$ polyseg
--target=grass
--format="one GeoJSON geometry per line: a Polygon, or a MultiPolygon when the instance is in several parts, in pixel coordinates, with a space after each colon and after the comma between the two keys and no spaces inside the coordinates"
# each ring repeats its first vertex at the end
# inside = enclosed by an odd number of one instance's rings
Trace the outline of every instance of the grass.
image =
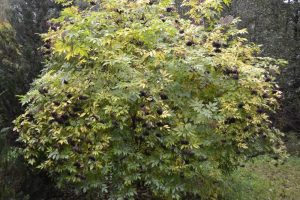
{"type": "Polygon", "coordinates": [[[265,158],[261,158],[257,158],[253,163],[249,163],[243,168],[238,169],[227,181],[227,189],[224,193],[224,200],[300,200],[300,157],[290,157],[285,164],[276,166],[274,164],[270,159],[265,158]]]}

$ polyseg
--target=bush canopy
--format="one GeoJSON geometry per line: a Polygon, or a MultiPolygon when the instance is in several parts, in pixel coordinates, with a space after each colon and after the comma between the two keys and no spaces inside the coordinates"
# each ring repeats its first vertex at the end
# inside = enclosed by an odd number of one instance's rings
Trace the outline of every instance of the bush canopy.
{"type": "Polygon", "coordinates": [[[49,173],[61,187],[73,187],[100,199],[170,199],[217,198],[224,177],[247,159],[261,154],[272,153],[277,158],[284,154],[284,148],[280,139],[281,133],[272,126],[269,115],[278,108],[277,100],[281,95],[274,80],[280,61],[269,58],[259,58],[259,48],[242,37],[247,31],[236,28],[237,20],[230,16],[222,18],[218,17],[223,5],[230,1],[208,0],[204,1],[186,0],[183,4],[190,9],[186,17],[180,17],[173,1],[169,0],[156,1],[148,0],[113,0],[89,1],[85,8],[79,7],[71,1],[58,1],[65,6],[59,18],[52,20],[50,30],[44,37],[45,42],[44,49],[47,56],[46,65],[40,77],[33,84],[30,91],[21,99],[27,110],[15,120],[15,131],[20,133],[20,140],[23,144],[23,154],[28,163],[49,173]]]}

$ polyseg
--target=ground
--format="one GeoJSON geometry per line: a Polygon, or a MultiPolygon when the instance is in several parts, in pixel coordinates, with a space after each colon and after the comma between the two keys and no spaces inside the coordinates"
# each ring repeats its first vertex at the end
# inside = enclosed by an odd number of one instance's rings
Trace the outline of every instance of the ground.
{"type": "Polygon", "coordinates": [[[267,158],[262,157],[255,160],[247,164],[239,169],[229,178],[228,182],[230,182],[228,185],[230,189],[225,192],[225,199],[232,200],[298,200],[300,196],[300,158],[291,156],[283,165],[275,165],[273,161],[267,158]]]}

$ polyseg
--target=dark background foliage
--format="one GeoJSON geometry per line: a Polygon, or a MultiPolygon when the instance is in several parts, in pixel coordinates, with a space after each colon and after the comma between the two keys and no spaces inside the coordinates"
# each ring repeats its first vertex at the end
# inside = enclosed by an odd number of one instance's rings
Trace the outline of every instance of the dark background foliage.
{"type": "Polygon", "coordinates": [[[288,3],[287,1],[277,0],[266,1],[252,0],[234,0],[232,6],[228,10],[229,13],[236,17],[240,17],[241,19],[240,27],[244,27],[248,29],[249,34],[248,36],[249,40],[262,45],[262,55],[286,59],[289,63],[287,67],[283,69],[281,74],[278,78],[281,87],[284,94],[284,98],[282,102],[282,108],[274,120],[279,127],[285,132],[292,131],[300,131],[300,126],[300,65],[300,3],[288,3]]]}
{"type": "Polygon", "coordinates": [[[39,73],[42,67],[42,54],[39,48],[43,44],[38,34],[45,32],[48,28],[46,24],[47,19],[56,15],[58,8],[52,1],[48,0],[43,1],[35,0],[18,0],[8,1],[4,0],[0,2],[1,6],[0,37],[0,95],[0,145],[0,199],[41,199],[50,197],[60,193],[54,192],[49,179],[46,174],[38,174],[30,170],[24,163],[13,147],[19,144],[14,140],[18,137],[12,131],[11,127],[12,120],[21,112],[22,108],[16,95],[24,94],[28,89],[32,81],[39,73]]]}

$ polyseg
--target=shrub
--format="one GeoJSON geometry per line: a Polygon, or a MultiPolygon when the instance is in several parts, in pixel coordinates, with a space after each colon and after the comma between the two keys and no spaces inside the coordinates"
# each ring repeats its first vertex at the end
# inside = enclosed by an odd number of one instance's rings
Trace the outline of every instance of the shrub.
{"type": "Polygon", "coordinates": [[[22,102],[26,107],[26,112],[15,121],[16,126],[15,130],[20,133],[20,141],[24,143],[23,153],[28,162],[39,169],[46,170],[57,180],[59,186],[71,186],[103,199],[145,199],[149,198],[172,199],[213,198],[217,196],[224,174],[228,173],[246,159],[264,153],[282,154],[284,150],[280,139],[281,133],[272,127],[268,114],[278,108],[277,98],[281,96],[275,84],[273,74],[278,72],[277,61],[270,58],[258,58],[259,49],[254,45],[249,43],[240,35],[246,32],[236,28],[237,20],[229,16],[217,21],[215,15],[220,11],[221,1],[186,1],[185,5],[191,8],[189,19],[180,18],[172,2],[168,0],[156,2],[152,1],[103,0],[99,4],[94,2],[86,9],[82,10],[75,6],[66,7],[59,18],[52,20],[53,27],[45,37],[45,49],[52,49],[41,77],[35,81],[27,95],[22,98],[22,102]],[[200,9],[203,4],[209,9],[200,9]]]}

